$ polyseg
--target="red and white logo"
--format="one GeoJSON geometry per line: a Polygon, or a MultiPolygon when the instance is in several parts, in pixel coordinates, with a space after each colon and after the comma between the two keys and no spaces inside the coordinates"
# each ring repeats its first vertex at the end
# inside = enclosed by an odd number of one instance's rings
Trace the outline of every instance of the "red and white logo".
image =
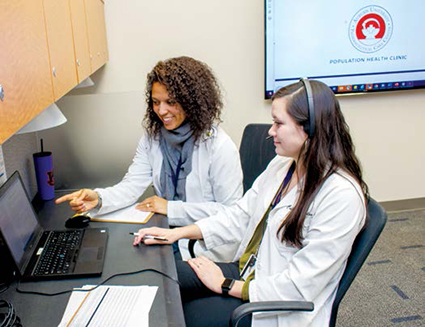
{"type": "Polygon", "coordinates": [[[359,51],[366,53],[372,53],[380,50],[387,44],[391,37],[393,29],[392,17],[383,7],[371,5],[361,9],[353,17],[349,26],[349,37],[352,44],[359,51]]]}

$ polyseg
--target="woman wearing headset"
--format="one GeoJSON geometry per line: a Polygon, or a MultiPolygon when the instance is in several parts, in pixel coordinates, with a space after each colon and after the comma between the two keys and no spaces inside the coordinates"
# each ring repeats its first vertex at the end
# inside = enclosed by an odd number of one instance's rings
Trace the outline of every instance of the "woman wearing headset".
{"type": "Polygon", "coordinates": [[[272,112],[273,124],[268,134],[273,137],[277,155],[243,198],[233,206],[196,224],[172,230],[156,228],[141,229],[133,243],[160,244],[160,240],[143,240],[144,235],[163,236],[171,242],[182,238],[203,239],[207,249],[236,241],[241,243],[232,263],[215,263],[203,257],[177,263],[186,322],[188,326],[228,326],[231,312],[244,301],[302,300],[314,302],[314,312],[298,312],[255,314],[252,319],[252,326],[326,326],[329,322],[333,300],[355,237],[362,228],[366,219],[366,209],[367,187],[363,180],[359,162],[355,155],[352,140],[338,103],[332,91],[322,82],[303,80],[278,90],[272,99],[272,112]]]}
{"type": "MultiPolygon", "coordinates": [[[[121,182],[114,186],[104,189],[84,189],[59,198],[56,203],[70,201],[71,208],[78,212],[91,211],[95,214],[101,214],[116,210],[135,203],[152,182],[157,195],[146,199],[137,206],[140,210],[168,215],[170,226],[185,226],[207,216],[215,214],[221,208],[235,203],[242,195],[242,173],[238,150],[228,135],[214,123],[219,122],[222,108],[221,93],[216,79],[212,71],[206,64],[189,57],[178,57],[159,62],[147,76],[146,93],[147,110],[144,121],[146,132],[140,141],[132,164],[121,182]]],[[[219,261],[232,259],[237,246],[212,249],[202,254],[219,261]]],[[[191,257],[183,245],[182,250],[183,258],[191,257]]]]}

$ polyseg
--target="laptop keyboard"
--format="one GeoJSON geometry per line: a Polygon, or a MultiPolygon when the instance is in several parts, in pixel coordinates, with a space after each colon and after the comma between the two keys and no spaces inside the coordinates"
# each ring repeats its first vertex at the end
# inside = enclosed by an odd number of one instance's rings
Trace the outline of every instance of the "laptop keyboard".
{"type": "Polygon", "coordinates": [[[56,275],[65,274],[69,272],[76,251],[79,247],[83,236],[84,230],[74,230],[70,231],[51,231],[39,260],[34,270],[34,275],[38,276],[45,275],[56,275]]]}

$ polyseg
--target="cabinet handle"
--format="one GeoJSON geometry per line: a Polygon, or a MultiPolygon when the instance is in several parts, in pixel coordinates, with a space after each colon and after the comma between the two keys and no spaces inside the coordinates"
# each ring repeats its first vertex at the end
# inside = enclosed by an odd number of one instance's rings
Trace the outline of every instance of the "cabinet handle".
{"type": "Polygon", "coordinates": [[[4,99],[4,90],[1,84],[0,85],[0,100],[3,101],[4,99]]]}
{"type": "Polygon", "coordinates": [[[56,77],[56,69],[57,68],[53,67],[52,72],[54,77],[56,77]]]}

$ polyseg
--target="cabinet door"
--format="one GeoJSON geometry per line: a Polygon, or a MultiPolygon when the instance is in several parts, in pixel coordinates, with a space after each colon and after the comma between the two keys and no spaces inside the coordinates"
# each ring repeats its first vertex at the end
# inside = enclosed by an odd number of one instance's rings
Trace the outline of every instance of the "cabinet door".
{"type": "Polygon", "coordinates": [[[0,0],[0,84],[4,92],[3,100],[0,99],[0,145],[53,102],[52,83],[50,73],[42,0],[16,0],[10,1],[0,0]]]}
{"type": "Polygon", "coordinates": [[[90,75],[91,71],[89,48],[87,29],[86,17],[85,10],[85,5],[84,0],[69,0],[71,13],[71,20],[73,33],[75,54],[76,58],[77,71],[78,83],[80,83],[90,75]]]}
{"type": "Polygon", "coordinates": [[[104,3],[100,0],[85,0],[88,29],[89,42],[92,73],[98,69],[105,64],[108,59],[105,22],[104,13],[104,3]]]}
{"type": "Polygon", "coordinates": [[[47,37],[52,75],[55,102],[56,101],[78,84],[77,79],[77,70],[75,62],[75,56],[70,14],[69,0],[44,0],[44,5],[46,25],[47,37]]]}
{"type": "Polygon", "coordinates": [[[98,8],[100,19],[100,36],[99,34],[101,45],[100,43],[101,48],[101,52],[103,64],[104,64],[109,60],[109,56],[107,42],[106,26],[104,10],[104,1],[102,0],[99,5],[98,8]]]}

